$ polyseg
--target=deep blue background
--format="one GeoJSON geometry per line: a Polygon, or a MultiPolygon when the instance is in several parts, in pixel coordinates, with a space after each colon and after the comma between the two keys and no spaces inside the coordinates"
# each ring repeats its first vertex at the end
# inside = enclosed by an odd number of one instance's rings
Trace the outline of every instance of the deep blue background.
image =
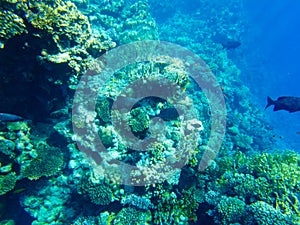
{"type": "MultiPolygon", "coordinates": [[[[247,31],[244,38],[248,45],[246,57],[249,64],[248,73],[243,71],[242,76],[251,88],[259,104],[263,108],[266,103],[266,97],[270,96],[275,99],[280,96],[296,96],[300,97],[300,1],[294,0],[244,0],[245,17],[248,21],[247,31]]],[[[294,113],[290,113],[283,111],[273,112],[271,108],[264,112],[270,119],[275,131],[292,148],[296,148],[295,150],[300,150],[300,135],[295,133],[300,132],[300,112],[294,113]]]]}

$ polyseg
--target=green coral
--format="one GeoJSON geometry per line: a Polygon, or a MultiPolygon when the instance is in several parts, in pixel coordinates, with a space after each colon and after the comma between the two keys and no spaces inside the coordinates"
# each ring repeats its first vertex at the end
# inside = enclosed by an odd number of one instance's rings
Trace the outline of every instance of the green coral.
{"type": "Polygon", "coordinates": [[[15,172],[12,172],[6,175],[0,175],[0,195],[3,195],[10,191],[14,189],[15,185],[16,185],[17,177],[15,172]]]}
{"type": "Polygon", "coordinates": [[[0,152],[4,154],[13,158],[14,158],[15,154],[14,152],[15,148],[15,144],[14,142],[10,140],[0,136],[0,152]]]}
{"type": "Polygon", "coordinates": [[[38,147],[37,151],[37,155],[33,158],[21,165],[21,175],[23,178],[27,178],[31,180],[35,180],[38,179],[43,176],[51,176],[56,174],[62,169],[64,162],[64,158],[62,152],[57,148],[52,147],[42,144],[41,143],[38,147]]]}
{"type": "Polygon", "coordinates": [[[136,108],[130,111],[130,118],[129,123],[131,128],[133,132],[142,132],[146,130],[149,126],[150,122],[150,118],[145,109],[141,108],[136,108]]]}
{"type": "Polygon", "coordinates": [[[291,225],[296,223],[291,222],[289,216],[285,215],[279,210],[274,209],[273,206],[269,205],[269,204],[262,201],[258,201],[258,202],[253,203],[247,207],[247,214],[248,212],[247,218],[245,222],[245,224],[254,225],[254,224],[265,225],[291,225]]]}
{"type": "MultiPolygon", "coordinates": [[[[214,167],[210,166],[207,171],[210,175],[212,180],[209,185],[210,189],[219,195],[226,196],[222,198],[238,198],[243,202],[248,204],[245,208],[254,203],[268,205],[267,209],[272,212],[286,216],[295,224],[300,218],[299,208],[300,207],[298,194],[300,189],[299,181],[300,177],[299,166],[300,158],[299,154],[294,152],[270,153],[266,153],[256,154],[248,156],[241,152],[237,151],[230,162],[230,157],[223,157],[217,160],[217,166],[214,167]]],[[[216,215],[212,214],[216,219],[225,217],[219,209],[220,204],[212,199],[207,195],[206,202],[210,205],[214,206],[216,215]]],[[[226,218],[225,221],[231,221],[226,218]]],[[[223,223],[222,218],[220,221],[223,223]]]]}
{"type": "Polygon", "coordinates": [[[149,211],[145,211],[139,210],[135,208],[131,207],[125,207],[127,208],[122,208],[120,212],[117,214],[115,219],[113,223],[115,225],[133,224],[137,225],[146,224],[146,222],[151,220],[151,215],[149,211]]]}
{"type": "Polygon", "coordinates": [[[111,189],[109,185],[103,181],[97,182],[93,182],[89,179],[87,180],[82,180],[79,186],[78,187],[78,193],[83,195],[84,197],[88,199],[93,203],[97,205],[107,205],[111,203],[113,196],[112,190],[111,189]]]}
{"type": "Polygon", "coordinates": [[[1,11],[0,12],[0,29],[1,27],[0,34],[0,40],[2,39],[7,40],[13,37],[27,32],[23,19],[17,15],[9,11],[5,10],[1,11]]]}
{"type": "Polygon", "coordinates": [[[192,187],[188,189],[181,190],[181,197],[177,196],[173,190],[171,185],[169,186],[165,186],[158,184],[154,192],[155,193],[154,208],[152,212],[154,224],[177,224],[186,225],[190,222],[188,220],[197,221],[197,217],[196,212],[199,205],[197,201],[196,189],[192,187]]]}
{"type": "Polygon", "coordinates": [[[97,99],[96,108],[97,116],[105,123],[107,123],[111,121],[111,115],[110,111],[111,107],[111,104],[107,98],[99,98],[101,99],[97,99]]]}
{"type": "Polygon", "coordinates": [[[217,220],[220,220],[222,225],[223,223],[224,225],[236,222],[241,222],[244,215],[245,207],[246,206],[245,202],[241,200],[236,197],[228,197],[222,196],[221,199],[216,208],[217,214],[217,220]]]}
{"type": "Polygon", "coordinates": [[[292,152],[286,152],[284,153],[273,153],[275,154],[264,153],[260,155],[256,155],[251,161],[250,170],[254,176],[264,177],[268,181],[268,185],[265,189],[271,190],[271,193],[266,193],[266,202],[273,203],[275,200],[275,207],[279,209],[283,212],[288,214],[295,213],[300,219],[300,205],[297,194],[300,190],[300,169],[299,171],[300,157],[298,153],[292,152]]]}

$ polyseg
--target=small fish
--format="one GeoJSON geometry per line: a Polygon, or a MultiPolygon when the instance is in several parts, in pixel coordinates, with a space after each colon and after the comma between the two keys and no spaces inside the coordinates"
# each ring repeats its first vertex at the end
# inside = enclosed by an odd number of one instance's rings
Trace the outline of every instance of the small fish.
{"type": "Polygon", "coordinates": [[[13,194],[18,194],[23,192],[27,189],[25,188],[20,188],[18,189],[13,191],[13,194]]]}
{"type": "Polygon", "coordinates": [[[22,121],[25,119],[22,117],[17,115],[6,113],[0,113],[0,122],[11,122],[22,121]]]}
{"type": "Polygon", "coordinates": [[[273,111],[284,110],[291,112],[289,113],[300,111],[300,99],[299,97],[283,96],[281,97],[280,97],[276,100],[272,100],[269,96],[267,99],[267,104],[265,108],[266,110],[269,106],[274,105],[273,111]]]}

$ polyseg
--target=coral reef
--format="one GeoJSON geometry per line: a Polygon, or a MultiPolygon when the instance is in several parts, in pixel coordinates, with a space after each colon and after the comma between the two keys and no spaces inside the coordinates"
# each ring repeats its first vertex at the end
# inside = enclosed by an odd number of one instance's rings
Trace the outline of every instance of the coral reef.
{"type": "MultiPolygon", "coordinates": [[[[1,19],[3,30],[3,35],[7,44],[11,37],[25,33],[28,39],[36,38],[42,42],[47,42],[38,44],[43,47],[40,51],[39,59],[58,64],[66,63],[72,70],[77,75],[84,71],[90,60],[94,57],[98,57],[104,52],[116,45],[106,36],[99,34],[93,34],[87,17],[82,14],[72,2],[60,0],[52,1],[48,1],[31,2],[27,3],[23,1],[18,2],[10,1],[3,1],[2,6],[5,10],[3,16],[7,21],[1,19]],[[26,27],[24,24],[28,24],[26,27]]],[[[61,77],[60,80],[64,81],[68,79],[61,77]]],[[[59,82],[57,79],[55,82],[59,82]]]]}
{"type": "Polygon", "coordinates": [[[233,160],[228,157],[220,158],[217,163],[217,167],[210,167],[208,173],[214,181],[207,184],[210,190],[206,195],[206,202],[215,208],[207,213],[214,217],[217,224],[225,224],[244,221],[249,216],[260,210],[259,216],[250,217],[253,221],[246,224],[256,224],[267,219],[263,218],[269,214],[273,216],[268,217],[266,224],[272,224],[277,219],[279,224],[296,224],[300,217],[299,210],[299,201],[296,193],[299,192],[299,154],[291,152],[275,153],[271,154],[267,153],[259,154],[248,156],[240,152],[236,152],[233,160]],[[222,210],[227,208],[226,213],[222,210]],[[238,212],[238,215],[234,214],[238,212]]]}
{"type": "MultiPolygon", "coordinates": [[[[57,116],[56,112],[66,110],[69,99],[69,94],[75,89],[80,77],[85,71],[92,61],[108,50],[116,46],[109,36],[100,30],[94,32],[87,17],[83,15],[73,3],[69,1],[60,0],[52,1],[15,1],[5,0],[0,2],[0,25],[1,29],[0,44],[0,64],[2,69],[0,73],[3,78],[1,84],[1,90],[0,94],[1,98],[0,111],[9,111],[14,112],[18,111],[23,117],[37,121],[45,121],[51,113],[57,116]],[[16,106],[15,102],[20,102],[16,106]]],[[[66,113],[60,117],[66,116],[66,113]]]]}
{"type": "MultiPolygon", "coordinates": [[[[240,13],[234,13],[241,1],[235,0],[217,4],[208,0],[199,1],[195,7],[178,8],[182,0],[164,1],[50,0],[33,1],[23,0],[2,0],[0,4],[0,68],[0,111],[20,113],[24,120],[13,122],[0,122],[0,208],[5,200],[16,199],[12,204],[21,205],[33,220],[32,225],[85,224],[105,225],[146,224],[184,225],[195,224],[278,224],[300,224],[299,178],[300,153],[289,151],[275,152],[275,139],[260,109],[253,104],[249,98],[251,92],[239,79],[240,71],[228,54],[232,51],[215,37],[220,36],[226,40],[240,40],[244,28],[240,13]],[[95,109],[72,107],[74,90],[87,68],[100,72],[101,66],[95,64],[95,59],[115,47],[129,42],[150,39],[157,39],[175,42],[193,50],[207,63],[218,80],[224,93],[228,115],[227,132],[218,157],[210,162],[209,167],[204,171],[199,171],[198,166],[209,139],[211,125],[211,111],[207,97],[195,83],[186,67],[186,63],[197,69],[201,66],[196,63],[166,56],[157,59],[153,62],[140,62],[129,65],[117,71],[112,76],[98,92],[95,109]],[[184,97],[175,100],[153,96],[143,97],[143,92],[133,93],[134,87],[152,91],[151,85],[161,79],[167,79],[170,83],[160,83],[166,94],[184,97]],[[119,164],[127,164],[138,169],[127,170],[118,168],[119,164]],[[104,147],[94,144],[96,138],[94,134],[98,135],[104,147]],[[195,105],[196,118],[187,113],[195,105]],[[73,132],[76,130],[91,129],[79,135],[73,132]],[[71,118],[70,114],[77,110],[81,113],[71,118]],[[122,103],[119,109],[112,104],[118,101],[122,103]],[[170,85],[179,87],[171,92],[170,85]],[[160,19],[156,20],[152,15],[160,15],[160,19]],[[137,81],[137,86],[127,86],[137,81]],[[125,136],[130,131],[134,137],[125,136]],[[169,17],[161,15],[164,10],[169,17]]],[[[3,218],[0,224],[15,224],[10,218],[3,218]]],[[[79,96],[79,100],[90,104],[89,96],[79,96]]]]}

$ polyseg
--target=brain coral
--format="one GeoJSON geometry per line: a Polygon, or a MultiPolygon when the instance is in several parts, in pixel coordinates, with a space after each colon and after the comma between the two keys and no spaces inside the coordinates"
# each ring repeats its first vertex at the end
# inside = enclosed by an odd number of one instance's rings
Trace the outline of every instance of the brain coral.
{"type": "Polygon", "coordinates": [[[78,187],[78,193],[81,194],[88,199],[93,203],[97,205],[108,205],[112,200],[113,194],[110,188],[107,183],[101,182],[95,183],[90,180],[84,180],[83,179],[78,187]]]}

